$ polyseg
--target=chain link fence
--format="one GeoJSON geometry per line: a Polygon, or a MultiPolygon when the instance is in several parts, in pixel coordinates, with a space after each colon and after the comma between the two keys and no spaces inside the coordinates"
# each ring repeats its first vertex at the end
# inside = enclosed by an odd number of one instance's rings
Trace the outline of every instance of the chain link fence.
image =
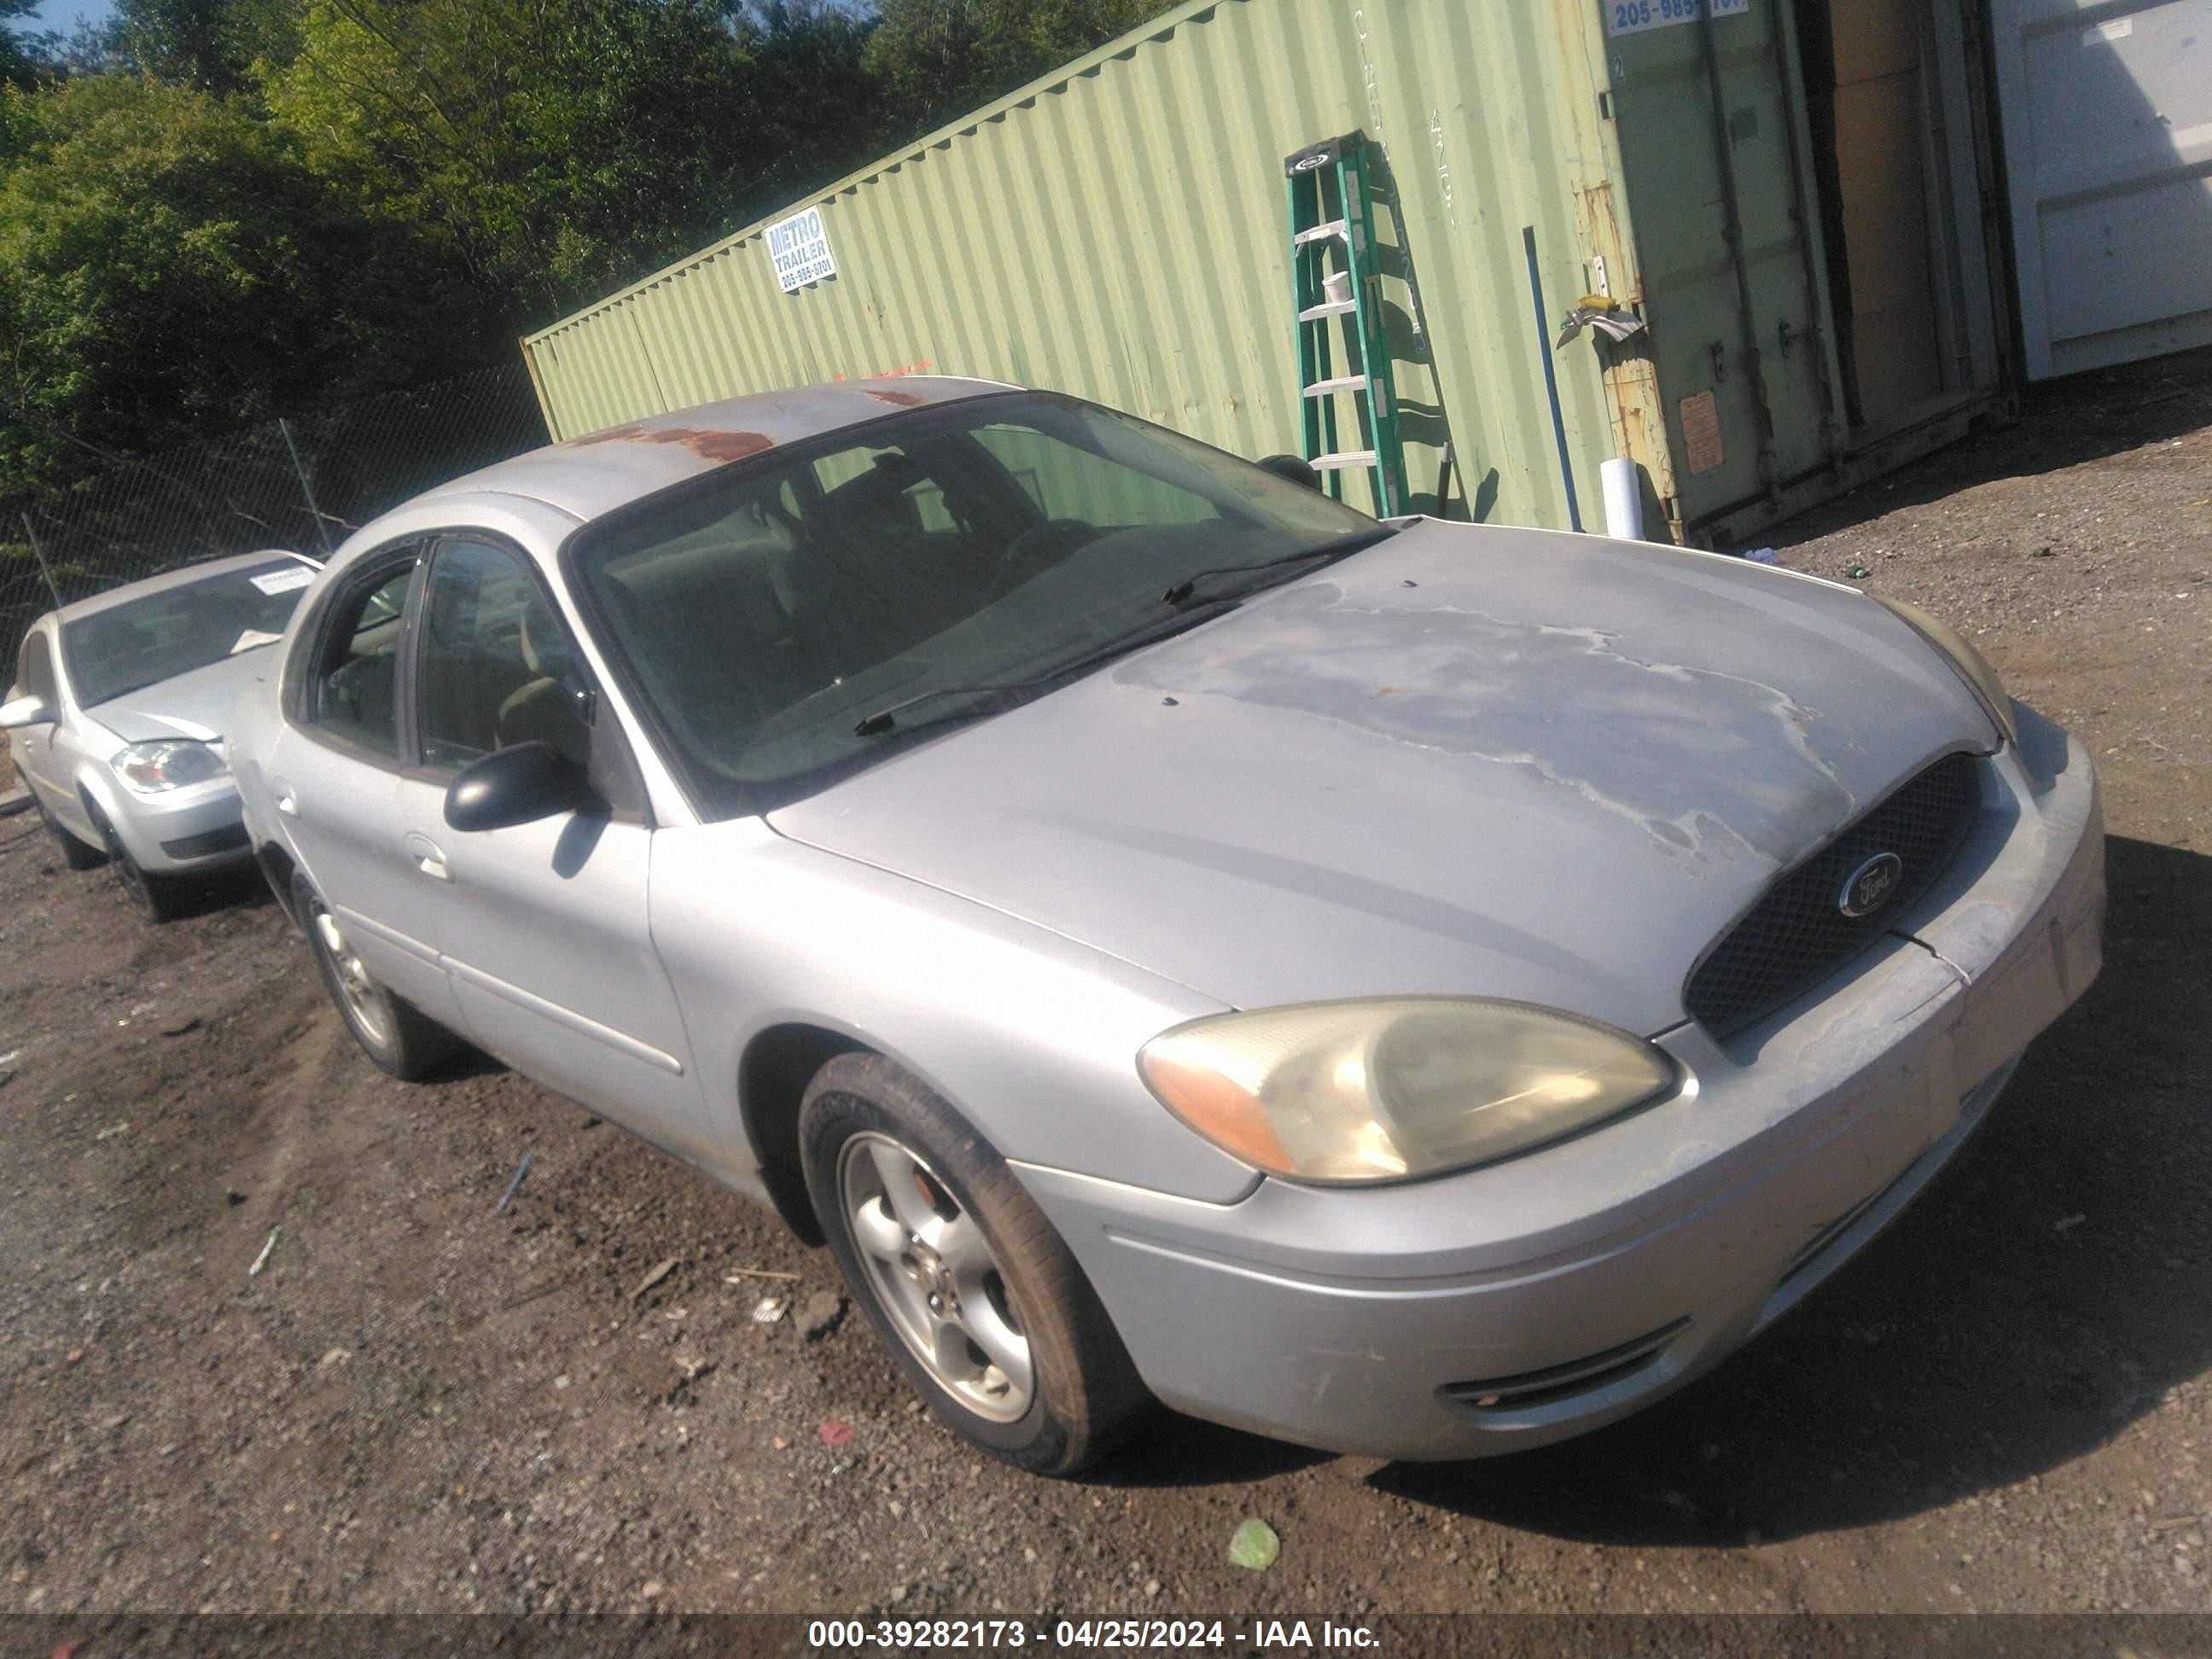
{"type": "Polygon", "coordinates": [[[118,464],[34,506],[0,529],[0,683],[10,678],[20,638],[34,617],[55,605],[201,560],[275,547],[325,557],[351,531],[394,505],[459,475],[546,443],[547,431],[526,368],[520,362],[254,428],[216,440],[118,464]]]}

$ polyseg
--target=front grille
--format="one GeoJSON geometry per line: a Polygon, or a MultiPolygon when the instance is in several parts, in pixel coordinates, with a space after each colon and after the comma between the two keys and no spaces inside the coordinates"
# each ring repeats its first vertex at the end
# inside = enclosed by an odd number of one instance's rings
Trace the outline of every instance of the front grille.
{"type": "Polygon", "coordinates": [[[250,838],[242,824],[233,824],[191,836],[162,842],[163,852],[173,858],[184,860],[246,848],[250,838]]]}
{"type": "Polygon", "coordinates": [[[1881,938],[1893,920],[1928,888],[1954,856],[1979,808],[1979,762],[1962,751],[1941,759],[1909,781],[1810,859],[1777,882],[1754,908],[1725,935],[1691,975],[1685,995],[1688,1012],[1718,1037],[1732,1035],[1791,1000],[1881,938]],[[1848,917],[1838,906],[1843,884],[1870,859],[1885,851],[1897,854],[1903,866],[1892,896],[1869,916],[1848,917]]]}
{"type": "Polygon", "coordinates": [[[1480,1410],[1510,1410],[1552,1403],[1601,1388],[1633,1372],[1654,1360],[1689,1323],[1686,1316],[1632,1340],[1574,1361],[1504,1377],[1446,1384],[1437,1391],[1445,1399],[1480,1410]]]}

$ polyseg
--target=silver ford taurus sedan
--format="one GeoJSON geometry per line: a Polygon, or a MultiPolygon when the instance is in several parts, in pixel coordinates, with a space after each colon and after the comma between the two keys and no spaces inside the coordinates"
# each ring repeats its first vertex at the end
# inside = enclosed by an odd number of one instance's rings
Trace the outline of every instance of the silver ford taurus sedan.
{"type": "Polygon", "coordinates": [[[1066,396],[919,377],[758,396],[598,433],[462,478],[375,521],[341,550],[229,722],[250,832],[355,1035],[380,1066],[417,1076],[464,1038],[779,1210],[804,1237],[826,1242],[890,1352],[944,1420],[1003,1459],[1059,1473],[1095,1458],[1153,1401],[1287,1439],[1393,1458],[1462,1458],[1537,1445],[1613,1420],[1681,1385],[1782,1315],[1911,1200],[1985,1114],[2027,1045],[2098,972],[2103,899],[2100,805],[2082,748],[2006,694],[1974,649],[1933,618],[1820,580],[1678,549],[1415,519],[1379,523],[1267,470],[1066,396]]]}
{"type": "Polygon", "coordinates": [[[273,550],[196,564],[64,606],[33,620],[19,648],[15,683],[0,712],[13,760],[70,868],[109,864],[129,896],[152,921],[167,920],[179,896],[178,878],[248,859],[251,851],[226,762],[222,725],[238,687],[258,670],[254,658],[277,641],[318,566],[301,555],[273,550]]]}

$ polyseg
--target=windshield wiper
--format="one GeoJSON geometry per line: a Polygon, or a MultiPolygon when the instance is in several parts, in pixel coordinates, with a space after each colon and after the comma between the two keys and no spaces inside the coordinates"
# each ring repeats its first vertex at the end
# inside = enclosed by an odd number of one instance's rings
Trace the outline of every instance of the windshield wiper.
{"type": "Polygon", "coordinates": [[[1340,557],[1362,550],[1398,533],[1395,526],[1378,524],[1335,538],[1253,563],[1203,569],[1183,578],[1164,591],[1160,602],[1172,606],[1179,605],[1190,598],[1199,582],[1210,577],[1267,569],[1281,565],[1308,560],[1340,557]]]}
{"type": "Polygon", "coordinates": [[[854,734],[863,738],[877,736],[899,728],[897,716],[917,705],[947,697],[1018,692],[1054,684],[1101,661],[1175,635],[1237,608],[1238,600],[1221,598],[1124,635],[1039,676],[1012,682],[933,688],[863,717],[854,726],[854,734]]]}

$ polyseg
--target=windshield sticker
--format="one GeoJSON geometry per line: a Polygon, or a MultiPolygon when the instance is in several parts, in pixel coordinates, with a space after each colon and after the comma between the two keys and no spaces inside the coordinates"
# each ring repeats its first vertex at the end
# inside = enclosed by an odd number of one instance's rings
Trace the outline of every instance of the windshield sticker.
{"type": "Polygon", "coordinates": [[[254,586],[264,594],[274,595],[303,587],[312,581],[313,572],[303,566],[257,574],[250,578],[254,586]]]}

